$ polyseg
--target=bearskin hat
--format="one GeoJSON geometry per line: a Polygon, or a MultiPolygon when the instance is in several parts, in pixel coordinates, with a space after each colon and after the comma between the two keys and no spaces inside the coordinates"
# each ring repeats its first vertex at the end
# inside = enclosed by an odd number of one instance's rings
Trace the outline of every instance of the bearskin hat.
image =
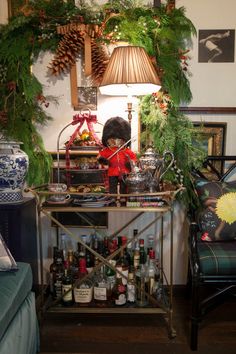
{"type": "Polygon", "coordinates": [[[107,147],[107,143],[108,139],[113,138],[122,139],[126,142],[131,139],[131,127],[129,123],[129,122],[122,118],[117,116],[118,117],[113,117],[107,120],[105,124],[103,129],[102,140],[103,145],[107,147]]]}

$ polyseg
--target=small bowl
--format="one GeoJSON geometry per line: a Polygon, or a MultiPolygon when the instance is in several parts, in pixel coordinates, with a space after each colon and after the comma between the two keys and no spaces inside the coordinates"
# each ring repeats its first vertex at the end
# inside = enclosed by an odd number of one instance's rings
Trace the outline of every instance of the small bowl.
{"type": "Polygon", "coordinates": [[[52,183],[48,185],[48,190],[51,192],[59,193],[62,192],[66,192],[67,190],[67,185],[62,183],[52,183]]]}

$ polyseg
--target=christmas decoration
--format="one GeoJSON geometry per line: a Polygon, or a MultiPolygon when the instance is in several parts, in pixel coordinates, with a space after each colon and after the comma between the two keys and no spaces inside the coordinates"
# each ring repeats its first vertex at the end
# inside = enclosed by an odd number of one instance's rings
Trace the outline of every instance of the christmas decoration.
{"type": "Polygon", "coordinates": [[[171,0],[167,1],[156,9],[134,0],[110,1],[100,6],[94,1],[90,2],[78,1],[76,7],[73,1],[53,0],[28,1],[23,7],[20,1],[18,9],[14,6],[14,15],[7,25],[1,26],[0,47],[0,128],[4,130],[8,136],[23,142],[22,149],[26,151],[29,157],[29,171],[27,179],[29,184],[41,184],[49,180],[51,159],[45,150],[42,139],[38,132],[38,126],[47,124],[51,118],[47,112],[47,108],[52,98],[44,96],[42,84],[34,76],[30,68],[41,52],[50,51],[56,54],[49,66],[51,74],[57,76],[62,75],[73,66],[78,56],[82,55],[85,60],[85,75],[90,75],[92,83],[99,84],[106,67],[109,57],[103,46],[121,40],[144,47],[151,58],[161,79],[162,85],[162,90],[159,96],[144,97],[140,105],[140,111],[142,119],[142,129],[147,129],[156,149],[163,153],[163,148],[168,145],[167,150],[172,150],[175,156],[177,165],[183,171],[184,185],[188,186],[189,172],[193,165],[197,165],[201,157],[200,153],[195,154],[191,138],[193,134],[190,121],[179,112],[178,107],[181,102],[189,103],[192,97],[188,79],[189,72],[188,59],[188,44],[191,40],[191,36],[197,34],[194,26],[186,16],[184,8],[175,8],[171,0]]]}

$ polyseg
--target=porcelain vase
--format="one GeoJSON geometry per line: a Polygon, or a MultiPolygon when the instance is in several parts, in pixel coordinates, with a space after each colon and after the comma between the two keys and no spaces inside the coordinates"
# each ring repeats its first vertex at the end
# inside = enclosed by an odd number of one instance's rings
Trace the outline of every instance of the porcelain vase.
{"type": "Polygon", "coordinates": [[[3,140],[0,140],[0,203],[10,203],[21,202],[23,199],[23,189],[26,177],[28,170],[29,161],[28,157],[26,153],[20,149],[20,142],[3,140]]]}

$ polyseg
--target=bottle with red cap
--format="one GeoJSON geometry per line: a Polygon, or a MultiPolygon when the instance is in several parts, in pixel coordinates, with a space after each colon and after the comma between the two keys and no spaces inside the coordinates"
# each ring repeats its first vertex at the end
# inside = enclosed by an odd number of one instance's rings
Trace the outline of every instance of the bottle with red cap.
{"type": "Polygon", "coordinates": [[[93,296],[93,285],[92,281],[88,278],[83,279],[87,274],[88,273],[86,267],[86,261],[85,257],[79,259],[79,266],[78,277],[75,283],[74,290],[74,300],[76,304],[80,304],[83,305],[89,304],[92,300],[93,296]]]}

